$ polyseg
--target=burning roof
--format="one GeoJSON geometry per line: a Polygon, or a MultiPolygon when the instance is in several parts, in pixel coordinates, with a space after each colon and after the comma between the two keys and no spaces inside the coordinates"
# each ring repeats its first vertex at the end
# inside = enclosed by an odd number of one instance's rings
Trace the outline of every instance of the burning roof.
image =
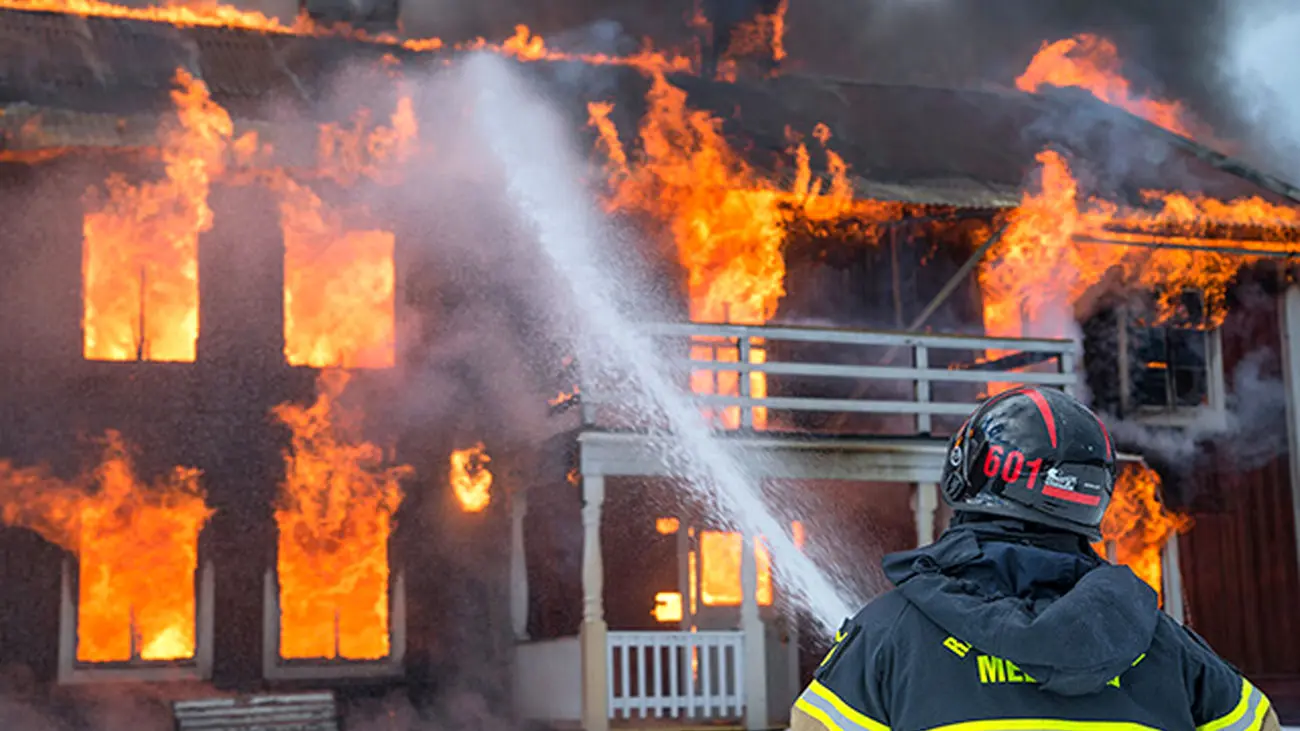
{"type": "MultiPolygon", "coordinates": [[[[690,106],[724,119],[723,133],[756,165],[780,174],[790,129],[806,133],[823,123],[835,137],[834,150],[848,163],[857,198],[972,208],[1010,208],[1018,204],[1026,174],[1035,169],[1038,152],[1050,145],[1071,155],[1084,194],[1139,205],[1142,189],[1178,190],[1227,200],[1258,195],[1271,203],[1283,203],[1289,187],[1260,182],[1264,177],[1078,89],[1044,88],[1055,76],[1032,67],[1020,85],[1022,89],[952,89],[865,83],[820,77],[786,76],[761,83],[719,82],[684,73],[670,73],[670,83],[686,92],[690,106]]],[[[205,83],[214,101],[230,112],[238,128],[265,126],[273,116],[273,104],[294,104],[321,115],[331,80],[348,69],[413,70],[442,64],[455,49],[429,53],[424,46],[350,38],[198,25],[188,27],[136,19],[0,9],[0,38],[6,39],[0,61],[0,150],[13,155],[52,148],[148,146],[156,133],[158,116],[170,111],[168,92],[177,68],[186,68],[205,83]]],[[[651,54],[620,60],[555,53],[524,29],[496,49],[531,62],[526,69],[560,101],[578,130],[584,126],[588,102],[614,102],[616,127],[630,133],[645,110],[650,68],[681,72],[687,60],[651,54]]],[[[458,46],[464,50],[488,46],[480,41],[458,46]]]]}

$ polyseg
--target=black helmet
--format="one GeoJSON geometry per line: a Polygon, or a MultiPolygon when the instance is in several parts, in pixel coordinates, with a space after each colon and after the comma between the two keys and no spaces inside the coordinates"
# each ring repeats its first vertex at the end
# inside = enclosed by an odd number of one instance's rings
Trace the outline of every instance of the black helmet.
{"type": "Polygon", "coordinates": [[[1116,455],[1110,436],[1098,417],[1079,401],[1056,389],[1024,387],[1003,392],[982,403],[956,432],[949,444],[941,485],[944,499],[955,511],[1009,517],[1081,534],[1094,541],[1100,539],[1100,524],[1112,495],[1116,473],[1116,455]]]}

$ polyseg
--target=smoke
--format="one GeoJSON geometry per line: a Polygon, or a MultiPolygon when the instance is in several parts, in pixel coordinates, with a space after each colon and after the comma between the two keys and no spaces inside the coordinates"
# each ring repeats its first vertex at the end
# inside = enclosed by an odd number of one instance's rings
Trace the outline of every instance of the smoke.
{"type": "Polygon", "coordinates": [[[1243,357],[1232,374],[1224,410],[1202,409],[1190,423],[1176,427],[1155,427],[1132,420],[1108,420],[1115,440],[1122,448],[1140,453],[1167,478],[1172,478],[1175,486],[1210,468],[1204,459],[1209,445],[1232,462],[1230,467],[1233,472],[1244,472],[1261,467],[1287,450],[1287,423],[1285,386],[1281,379],[1266,372],[1267,365],[1277,357],[1271,349],[1262,348],[1243,357]]]}
{"type": "Polygon", "coordinates": [[[1293,182],[1300,178],[1300,42],[1300,7],[1290,0],[1234,0],[1229,6],[1225,51],[1220,72],[1242,114],[1255,128],[1273,154],[1259,156],[1266,161],[1271,161],[1276,173],[1293,182]]]}

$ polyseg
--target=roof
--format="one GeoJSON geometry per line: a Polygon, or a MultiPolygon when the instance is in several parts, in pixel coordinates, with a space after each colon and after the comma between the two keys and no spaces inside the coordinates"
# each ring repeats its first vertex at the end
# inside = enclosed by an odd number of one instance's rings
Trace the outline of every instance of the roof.
{"type": "MultiPolygon", "coordinates": [[[[819,122],[832,129],[831,147],[847,161],[863,197],[973,208],[1016,206],[1025,177],[1036,167],[1035,155],[1050,144],[1069,153],[1086,193],[1134,203],[1141,189],[1179,190],[1227,199],[1257,195],[1275,203],[1300,201],[1300,192],[1078,91],[1060,90],[1044,95],[997,89],[954,89],[872,83],[822,77],[788,76],[772,80],[730,83],[677,74],[669,79],[688,93],[688,104],[723,118],[725,132],[760,166],[772,165],[786,147],[785,128],[808,133],[819,122]]],[[[242,123],[266,124],[287,104],[318,117],[330,114],[326,101],[331,79],[357,68],[382,69],[387,58],[408,69],[443,63],[446,55],[411,52],[390,44],[211,27],[182,28],[162,23],[0,9],[0,150],[147,144],[156,126],[150,121],[172,108],[167,95],[176,67],[184,66],[206,81],[213,98],[242,123]],[[27,124],[39,114],[40,125],[27,124]]],[[[523,64],[571,116],[576,129],[585,129],[587,101],[613,101],[620,133],[632,138],[650,81],[637,69],[566,62],[532,62],[523,64]]],[[[375,94],[395,94],[392,85],[370,85],[375,94]]]]}

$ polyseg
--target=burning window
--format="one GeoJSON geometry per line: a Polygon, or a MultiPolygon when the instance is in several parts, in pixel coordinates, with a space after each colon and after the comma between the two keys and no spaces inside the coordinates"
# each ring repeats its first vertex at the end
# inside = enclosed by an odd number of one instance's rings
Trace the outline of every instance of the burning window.
{"type": "Polygon", "coordinates": [[[378,660],[390,654],[390,572],[388,543],[394,514],[403,497],[398,481],[411,473],[410,467],[389,465],[381,448],[360,437],[361,414],[339,402],[350,377],[344,371],[328,370],[320,374],[318,399],[309,407],[282,403],[273,413],[292,430],[292,448],[285,453],[286,472],[275,517],[279,530],[277,573],[279,588],[279,655],[286,659],[378,660]]]}
{"type": "Polygon", "coordinates": [[[1133,309],[1132,300],[1103,310],[1084,323],[1086,362],[1089,386],[1097,407],[1150,422],[1175,426],[1205,409],[1216,411],[1223,407],[1224,374],[1220,350],[1220,333],[1198,317],[1200,297],[1190,294],[1182,298],[1185,304],[1166,315],[1157,315],[1154,308],[1133,309]]]}
{"type": "Polygon", "coordinates": [[[27,527],[75,554],[78,560],[77,582],[76,659],[82,662],[172,661],[193,658],[196,650],[196,580],[198,535],[213,511],[206,507],[197,469],[178,468],[152,484],[146,484],[136,475],[130,450],[120,434],[109,432],[104,440],[102,458],[96,469],[68,483],[42,468],[17,468],[0,460],[0,506],[6,524],[27,527]]]}
{"type": "Polygon", "coordinates": [[[682,594],[678,592],[660,592],[655,595],[655,606],[651,613],[659,623],[673,623],[682,621],[683,615],[682,594]]]}
{"type": "MultiPolygon", "coordinates": [[[[700,599],[705,606],[739,606],[742,600],[741,581],[742,535],[732,532],[701,531],[699,535],[700,569],[700,599]]],[[[762,540],[755,543],[755,558],[757,570],[756,602],[762,606],[772,605],[773,595],[770,555],[762,540]]]]}
{"type": "Polygon", "coordinates": [[[1140,410],[1147,409],[1174,411],[1184,408],[1193,408],[1207,404],[1209,393],[1210,364],[1208,358],[1209,334],[1201,330],[1166,327],[1152,327],[1130,331],[1130,346],[1134,349],[1130,359],[1131,377],[1134,381],[1133,406],[1140,410]]]}
{"type": "MultiPolygon", "coordinates": [[[[291,365],[352,368],[389,368],[395,364],[395,234],[379,227],[357,224],[370,218],[363,205],[326,205],[313,189],[282,174],[271,177],[270,184],[280,195],[280,214],[285,246],[284,310],[285,314],[285,356],[291,365]]],[[[388,125],[369,128],[370,112],[362,109],[350,127],[330,124],[322,125],[318,140],[318,176],[340,186],[353,187],[364,182],[387,184],[400,179],[400,165],[412,156],[418,127],[410,97],[400,98],[388,125]]]]}
{"type": "Polygon", "coordinates": [[[326,208],[318,196],[307,187],[286,179],[282,185],[281,217],[285,248],[284,316],[285,328],[285,355],[289,364],[315,367],[374,368],[393,367],[395,360],[394,320],[395,236],[387,230],[350,230],[337,212],[326,208]]]}
{"type": "Polygon", "coordinates": [[[210,101],[204,84],[183,71],[177,71],[178,89],[171,93],[179,116],[161,129],[162,179],[133,183],[121,174],[110,177],[102,190],[88,190],[83,227],[83,352],[86,359],[121,361],[194,361],[198,334],[198,275],[197,252],[199,234],[211,228],[212,214],[206,200],[211,179],[220,174],[227,143],[232,133],[232,122],[224,110],[210,101]]]}
{"type": "Polygon", "coordinates": [[[1212,340],[1218,335],[1207,331],[1203,294],[1194,290],[1187,290],[1175,299],[1168,315],[1159,324],[1149,325],[1137,320],[1127,322],[1126,340],[1127,362],[1121,365],[1127,368],[1132,394],[1125,409],[1171,412],[1211,404],[1213,369],[1219,366],[1218,359],[1212,356],[1212,340]]]}
{"type": "Polygon", "coordinates": [[[453,451],[450,458],[449,482],[460,505],[467,512],[480,512],[487,508],[491,500],[491,487],[494,477],[487,467],[490,460],[481,442],[469,448],[453,451]]]}

